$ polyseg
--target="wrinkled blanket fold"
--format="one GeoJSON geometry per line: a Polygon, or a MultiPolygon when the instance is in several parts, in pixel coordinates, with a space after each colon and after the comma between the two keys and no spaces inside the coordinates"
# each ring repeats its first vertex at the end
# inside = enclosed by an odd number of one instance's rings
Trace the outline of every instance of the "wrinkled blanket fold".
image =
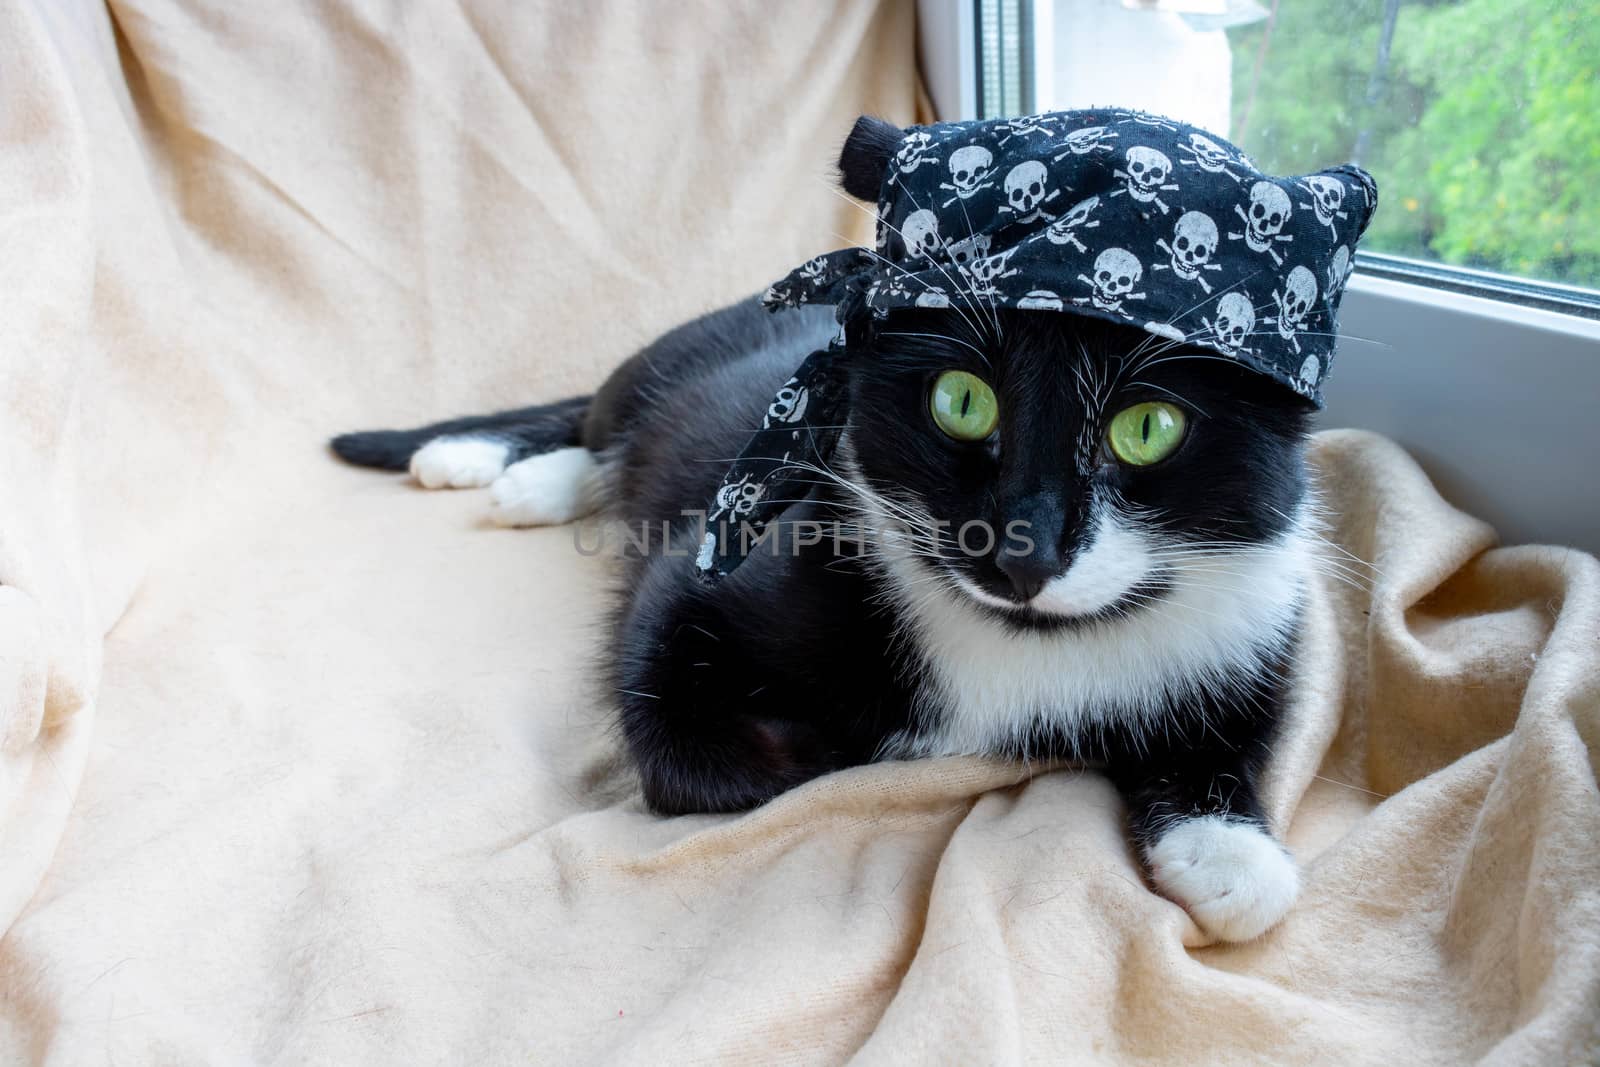
{"type": "Polygon", "coordinates": [[[0,1063],[294,1063],[1587,1063],[1600,1047],[1600,564],[1563,548],[1498,547],[1492,530],[1448,506],[1398,445],[1361,432],[1324,433],[1314,447],[1328,538],[1287,733],[1265,791],[1270,812],[1305,871],[1304,897],[1280,928],[1251,945],[1217,946],[1141,880],[1114,790],[1096,773],[961,759],[883,764],[828,776],[743,817],[654,818],[643,810],[596,682],[608,565],[575,550],[570,529],[493,530],[482,493],[425,493],[404,478],[339,467],[322,449],[326,435],[580,393],[663,328],[752,291],[819,248],[857,243],[868,218],[830,193],[830,157],[858,111],[915,119],[913,4],[851,0],[802,4],[231,3],[226,0],[17,0],[0,6],[0,1063]]]}

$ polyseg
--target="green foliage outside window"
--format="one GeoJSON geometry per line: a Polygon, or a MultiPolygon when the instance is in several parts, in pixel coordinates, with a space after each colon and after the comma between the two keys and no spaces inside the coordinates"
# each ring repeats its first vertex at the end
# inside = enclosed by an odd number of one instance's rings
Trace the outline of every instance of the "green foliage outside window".
{"type": "Polygon", "coordinates": [[[1356,157],[1379,179],[1382,205],[1363,246],[1367,249],[1600,288],[1600,4],[1592,0],[1411,0],[1398,5],[1386,71],[1376,80],[1387,0],[1281,0],[1275,17],[1230,32],[1234,61],[1233,138],[1270,172],[1293,173],[1356,157]]]}

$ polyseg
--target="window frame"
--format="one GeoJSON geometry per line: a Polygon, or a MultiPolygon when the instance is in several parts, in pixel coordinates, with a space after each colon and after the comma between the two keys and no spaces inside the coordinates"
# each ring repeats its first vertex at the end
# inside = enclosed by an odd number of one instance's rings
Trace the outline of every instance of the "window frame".
{"type": "Polygon", "coordinates": [[[1600,291],[1573,286],[1383,253],[1357,251],[1356,269],[1366,276],[1405,282],[1421,286],[1591,319],[1600,319],[1600,291]]]}
{"type": "MultiPolygon", "coordinates": [[[[1600,291],[1361,251],[1341,306],[1339,359],[1321,427],[1369,429],[1395,439],[1419,461],[1449,501],[1494,525],[1507,542],[1562,543],[1600,554],[1600,419],[1593,410],[1600,399],[1600,291]]],[[[918,0],[919,44],[926,87],[940,119],[977,118],[978,11],[987,0],[918,0]]],[[[1034,0],[1029,13],[1035,39],[1050,40],[1051,0],[1034,0]]]]}

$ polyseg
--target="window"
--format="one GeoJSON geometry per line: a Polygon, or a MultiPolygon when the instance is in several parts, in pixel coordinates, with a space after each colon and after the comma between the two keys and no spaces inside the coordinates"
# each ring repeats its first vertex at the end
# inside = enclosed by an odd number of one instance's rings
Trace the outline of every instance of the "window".
{"type": "Polygon", "coordinates": [[[1600,506],[1591,490],[1600,426],[1591,409],[1600,391],[1600,9],[1594,0],[918,0],[924,75],[940,118],[956,119],[1105,105],[1140,107],[1225,133],[1272,172],[1299,173],[1355,158],[1378,177],[1382,199],[1340,311],[1340,358],[1322,425],[1374,429],[1397,441],[1419,460],[1449,500],[1494,524],[1506,541],[1554,542],[1600,552],[1600,506]],[[1552,427],[1560,427],[1561,448],[1550,447],[1552,427]]]}
{"type": "Polygon", "coordinates": [[[1364,244],[1363,268],[1572,310],[1599,306],[1600,259],[1600,6],[1581,0],[978,0],[977,116],[1115,104],[1167,114],[1225,134],[1272,173],[1301,173],[1342,161],[1357,161],[1375,174],[1385,197],[1364,244]]]}

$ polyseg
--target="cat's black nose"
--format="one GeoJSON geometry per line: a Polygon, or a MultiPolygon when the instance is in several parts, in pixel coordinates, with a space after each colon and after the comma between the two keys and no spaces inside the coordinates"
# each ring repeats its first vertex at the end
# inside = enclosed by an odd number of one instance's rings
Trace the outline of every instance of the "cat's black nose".
{"type": "Polygon", "coordinates": [[[1033,599],[1049,580],[1059,575],[1061,570],[1059,556],[1053,548],[1043,544],[1036,544],[1031,552],[1016,554],[1003,551],[996,557],[996,565],[1010,582],[1015,599],[1025,602],[1033,599]]]}
{"type": "Polygon", "coordinates": [[[1060,575],[1064,569],[1059,543],[1064,522],[1064,509],[1061,491],[1051,488],[1003,499],[1006,537],[995,557],[995,564],[1012,586],[1014,600],[1025,602],[1033,599],[1050,580],[1060,575]]]}

